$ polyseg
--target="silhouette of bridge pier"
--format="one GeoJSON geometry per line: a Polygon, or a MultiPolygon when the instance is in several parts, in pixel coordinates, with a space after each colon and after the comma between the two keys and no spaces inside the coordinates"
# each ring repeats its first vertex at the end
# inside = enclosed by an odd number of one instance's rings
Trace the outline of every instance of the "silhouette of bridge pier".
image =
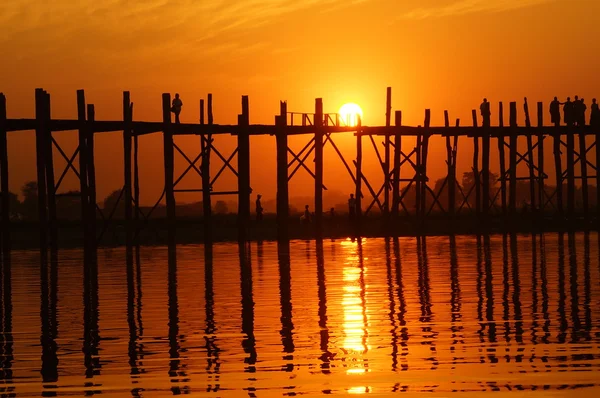
{"type": "Polygon", "coordinates": [[[94,249],[100,242],[116,210],[105,213],[97,206],[94,140],[98,133],[123,132],[124,182],[119,200],[124,202],[125,214],[126,244],[130,246],[138,240],[140,229],[161,201],[165,200],[169,243],[174,243],[177,231],[175,194],[179,192],[202,193],[204,238],[210,241],[213,227],[211,197],[218,195],[237,195],[238,239],[247,240],[251,214],[250,158],[252,136],[275,136],[277,164],[277,225],[279,237],[287,238],[289,223],[289,180],[301,169],[308,171],[315,181],[314,225],[317,236],[323,227],[324,147],[329,144],[343,163],[355,186],[357,202],[357,218],[354,233],[360,234],[361,218],[376,209],[381,211],[385,234],[398,234],[398,219],[408,220],[426,234],[428,221],[433,214],[451,221],[467,215],[476,218],[480,227],[485,228],[493,218],[506,227],[518,221],[517,181],[528,181],[531,213],[541,225],[550,218],[571,225],[598,217],[599,189],[590,204],[589,184],[600,186],[598,139],[600,129],[587,126],[544,126],[542,103],[537,103],[537,125],[532,127],[526,100],[523,105],[525,125],[517,124],[517,101],[509,104],[509,124],[504,126],[503,103],[498,104],[498,126],[482,126],[474,109],[470,125],[464,127],[458,119],[451,127],[448,111],[444,111],[444,126],[431,126],[431,110],[425,109],[423,126],[402,126],[402,111],[391,112],[391,88],[387,89],[385,126],[344,125],[341,115],[323,113],[323,99],[316,99],[314,113],[288,112],[286,101],[281,103],[273,125],[251,124],[248,96],[242,96],[240,113],[236,125],[221,125],[214,122],[211,94],[200,102],[200,123],[172,123],[171,94],[162,94],[162,122],[134,121],[130,92],[123,92],[123,119],[116,121],[96,120],[94,105],[86,102],[84,90],[77,91],[77,120],[52,119],[50,113],[50,95],[42,89],[35,90],[35,119],[12,119],[7,117],[5,96],[0,94],[0,229],[3,251],[11,250],[11,225],[9,191],[9,157],[7,140],[13,134],[34,129],[36,136],[36,160],[40,233],[39,241],[42,248],[57,242],[56,196],[66,174],[74,171],[80,183],[82,232],[86,248],[94,249]],[[140,207],[138,137],[150,134],[163,134],[164,190],[154,207],[145,214],[140,207]],[[446,175],[440,188],[434,189],[428,176],[428,166],[431,162],[429,146],[432,136],[445,138],[446,175]],[[473,142],[472,170],[474,183],[466,192],[459,183],[456,172],[459,139],[473,142]],[[372,150],[377,158],[383,177],[382,186],[374,186],[362,170],[364,150],[372,150]],[[356,138],[356,158],[348,161],[333,139],[337,133],[353,133],[356,138]],[[78,146],[72,154],[67,154],[54,138],[64,131],[78,131],[78,146]],[[237,176],[237,191],[216,191],[212,187],[226,169],[237,176]],[[197,136],[200,142],[200,151],[191,157],[174,140],[174,136],[197,136]],[[490,153],[493,140],[497,145],[500,188],[494,190],[490,170],[490,153]],[[546,139],[552,141],[555,187],[550,190],[544,148],[546,139]],[[222,153],[214,140],[222,134],[237,137],[237,146],[230,155],[222,153]],[[180,189],[177,184],[189,173],[196,173],[202,178],[202,187],[195,189],[180,189]],[[309,141],[299,152],[288,147],[288,137],[297,135],[309,136],[309,141]],[[53,148],[64,158],[68,164],[56,179],[53,148]],[[175,176],[174,161],[176,154],[184,159],[187,166],[182,174],[175,176]],[[580,181],[582,201],[576,204],[576,180],[580,181]],[[522,162],[529,171],[522,176],[516,171],[522,162]],[[211,163],[220,164],[218,171],[211,175],[211,163]],[[526,137],[526,146],[518,145],[518,137],[526,137]],[[383,137],[383,148],[374,140],[383,137]],[[415,205],[408,205],[408,198],[413,196],[415,205]],[[97,222],[103,223],[98,234],[97,222]]]}

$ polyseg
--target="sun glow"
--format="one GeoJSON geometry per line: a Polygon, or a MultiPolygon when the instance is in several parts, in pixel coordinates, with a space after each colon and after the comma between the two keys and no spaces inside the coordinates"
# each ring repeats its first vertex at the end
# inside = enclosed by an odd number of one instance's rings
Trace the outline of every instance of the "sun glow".
{"type": "Polygon", "coordinates": [[[361,107],[354,103],[346,103],[340,108],[339,112],[341,124],[348,126],[356,126],[363,117],[363,113],[361,107]]]}

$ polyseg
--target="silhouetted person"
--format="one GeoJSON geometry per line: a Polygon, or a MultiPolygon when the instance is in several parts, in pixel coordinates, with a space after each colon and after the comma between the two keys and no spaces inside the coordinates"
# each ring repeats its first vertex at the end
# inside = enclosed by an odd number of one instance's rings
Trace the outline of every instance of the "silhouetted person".
{"type": "Polygon", "coordinates": [[[482,103],[480,106],[480,111],[483,121],[483,123],[482,121],[484,127],[489,127],[490,125],[490,118],[491,116],[490,105],[486,98],[484,98],[482,103]]]}
{"type": "Polygon", "coordinates": [[[354,220],[356,216],[356,199],[354,198],[354,194],[350,194],[350,196],[348,202],[348,209],[349,217],[350,221],[354,221],[354,220]]]}
{"type": "Polygon", "coordinates": [[[263,217],[263,208],[261,204],[261,201],[262,195],[258,194],[257,197],[255,204],[256,208],[256,215],[257,221],[262,221],[263,217]]]}
{"type": "Polygon", "coordinates": [[[560,105],[561,105],[565,104],[558,101],[557,97],[554,97],[554,99],[550,104],[550,106],[551,122],[556,125],[560,125],[561,121],[560,109],[560,105]]]}
{"type": "Polygon", "coordinates": [[[309,224],[311,221],[311,214],[309,210],[309,205],[305,205],[305,208],[303,216],[301,218],[304,224],[309,224]]]}
{"type": "Polygon", "coordinates": [[[568,126],[572,126],[574,122],[574,105],[572,101],[571,103],[570,97],[567,97],[567,100],[563,105],[564,120],[567,125],[568,126]]]}
{"type": "Polygon", "coordinates": [[[578,125],[581,117],[582,107],[582,103],[576,95],[575,98],[573,102],[573,108],[572,123],[576,125],[578,125]]]}
{"type": "Polygon", "coordinates": [[[335,209],[332,207],[329,212],[330,217],[332,220],[335,219],[335,209]]]}
{"type": "Polygon", "coordinates": [[[578,114],[577,126],[585,126],[586,122],[585,121],[586,119],[585,114],[587,109],[587,105],[584,102],[584,98],[581,98],[580,103],[580,108],[578,114]]]}
{"type": "Polygon", "coordinates": [[[178,93],[176,93],[174,98],[172,102],[172,106],[171,110],[175,115],[175,123],[179,124],[180,122],[179,115],[180,115],[183,104],[180,98],[178,93]]]}
{"type": "Polygon", "coordinates": [[[592,101],[591,110],[590,121],[590,125],[593,126],[598,127],[600,124],[600,110],[597,102],[595,97],[592,101]]]}

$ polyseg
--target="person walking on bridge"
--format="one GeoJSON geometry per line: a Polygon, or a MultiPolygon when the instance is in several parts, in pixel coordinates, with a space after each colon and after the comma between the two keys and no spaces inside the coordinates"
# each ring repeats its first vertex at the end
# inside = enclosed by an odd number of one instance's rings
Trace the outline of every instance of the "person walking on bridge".
{"type": "Polygon", "coordinates": [[[563,105],[564,120],[567,126],[571,127],[572,125],[573,127],[574,119],[573,121],[574,108],[573,101],[572,103],[570,97],[567,97],[567,100],[563,105]]]}
{"type": "Polygon", "coordinates": [[[175,123],[178,124],[180,123],[179,115],[180,115],[183,104],[180,98],[178,93],[176,93],[174,98],[172,102],[171,112],[175,114],[175,123]]]}
{"type": "Polygon", "coordinates": [[[600,125],[600,110],[595,97],[592,101],[591,109],[590,122],[590,126],[599,127],[600,125]]]}
{"type": "Polygon", "coordinates": [[[491,116],[490,105],[486,98],[484,98],[482,103],[480,106],[480,111],[483,121],[483,127],[490,127],[490,118],[491,116]]]}
{"type": "Polygon", "coordinates": [[[561,121],[560,109],[560,105],[564,105],[566,103],[562,103],[558,101],[557,97],[554,97],[554,99],[550,104],[550,109],[549,109],[551,117],[551,122],[555,125],[560,125],[561,121]]]}

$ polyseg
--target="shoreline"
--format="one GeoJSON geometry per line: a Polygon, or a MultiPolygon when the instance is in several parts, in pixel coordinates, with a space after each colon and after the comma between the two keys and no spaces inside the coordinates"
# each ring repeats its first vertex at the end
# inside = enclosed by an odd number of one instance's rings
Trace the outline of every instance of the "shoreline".
{"type": "MultiPolygon", "coordinates": [[[[569,220],[546,218],[542,220],[532,217],[521,216],[515,219],[491,218],[486,223],[474,217],[462,217],[452,220],[445,217],[429,217],[421,226],[415,218],[402,218],[388,229],[384,226],[386,219],[378,215],[363,217],[359,233],[347,218],[325,219],[321,230],[318,234],[313,224],[302,224],[299,219],[289,219],[287,240],[340,239],[359,236],[368,238],[434,236],[516,233],[542,233],[598,231],[598,222],[594,219],[577,218],[569,220]]],[[[39,249],[39,227],[37,222],[18,222],[11,224],[11,250],[39,249]]],[[[199,244],[207,242],[204,235],[204,225],[201,218],[187,218],[177,220],[175,244],[199,244]]],[[[148,221],[140,230],[136,244],[143,246],[155,246],[168,244],[167,219],[156,219],[148,221]]],[[[83,241],[80,221],[59,221],[57,249],[83,248],[83,241]]],[[[234,214],[218,217],[213,217],[212,242],[238,242],[237,218],[234,214]]],[[[252,221],[248,230],[247,241],[275,241],[279,239],[275,216],[267,216],[260,222],[252,221]]],[[[106,230],[97,247],[117,247],[125,245],[125,224],[123,220],[114,220],[106,230]]],[[[98,222],[97,237],[102,234],[102,223],[98,222]]]]}

